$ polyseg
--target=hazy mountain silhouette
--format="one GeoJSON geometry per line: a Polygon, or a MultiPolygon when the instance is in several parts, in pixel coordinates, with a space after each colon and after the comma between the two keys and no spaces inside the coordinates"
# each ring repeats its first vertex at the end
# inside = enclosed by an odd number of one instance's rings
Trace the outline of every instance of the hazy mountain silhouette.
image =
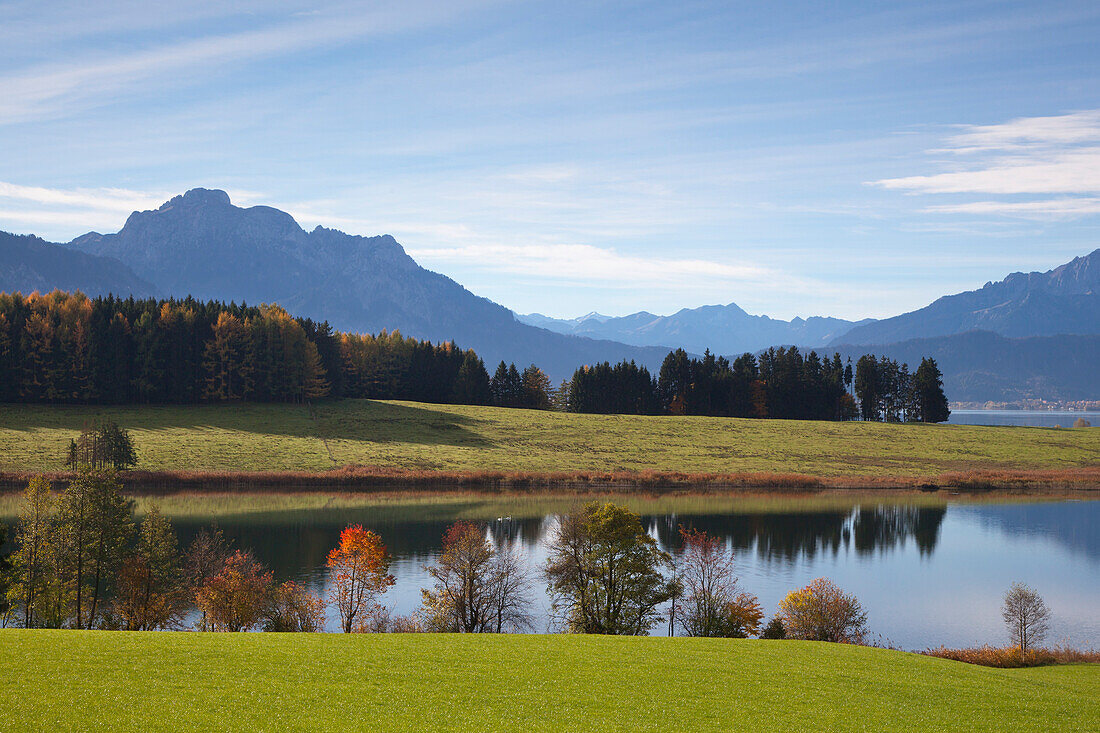
{"type": "Polygon", "coordinates": [[[1013,273],[1001,281],[988,283],[980,289],[942,297],[924,308],[891,318],[856,327],[833,339],[834,343],[857,344],[881,344],[983,330],[1011,337],[1046,336],[1061,334],[1100,334],[1100,248],[1048,272],[1013,273]]]}
{"type": "Polygon", "coordinates": [[[236,207],[224,191],[195,189],[170,200],[155,211],[134,212],[117,234],[90,233],[73,240],[68,247],[79,252],[111,257],[128,264],[139,276],[153,283],[161,294],[253,303],[277,302],[293,314],[331,322],[338,329],[368,332],[396,329],[407,335],[474,348],[491,369],[500,358],[523,365],[535,362],[555,378],[562,378],[581,365],[604,360],[633,359],[651,366],[658,366],[667,349],[645,349],[604,341],[566,336],[517,322],[510,310],[471,293],[451,279],[420,267],[391,236],[360,237],[321,227],[306,233],[288,213],[267,206],[236,207]]]}
{"type": "Polygon", "coordinates": [[[124,294],[150,295],[155,292],[154,286],[136,275],[132,269],[116,259],[71,251],[31,235],[17,235],[0,231],[0,292],[47,292],[57,289],[72,291],[79,290],[89,295],[124,294]]]}
{"type": "Polygon", "coordinates": [[[774,345],[786,344],[808,347],[820,347],[841,337],[855,326],[872,323],[873,319],[855,322],[834,318],[814,316],[806,319],[798,318],[787,321],[749,314],[734,303],[681,310],[669,316],[658,316],[644,311],[621,317],[609,317],[594,313],[572,320],[551,319],[539,314],[517,316],[520,320],[563,333],[608,339],[639,346],[676,346],[701,354],[708,348],[714,353],[735,354],[755,351],[774,345]]]}

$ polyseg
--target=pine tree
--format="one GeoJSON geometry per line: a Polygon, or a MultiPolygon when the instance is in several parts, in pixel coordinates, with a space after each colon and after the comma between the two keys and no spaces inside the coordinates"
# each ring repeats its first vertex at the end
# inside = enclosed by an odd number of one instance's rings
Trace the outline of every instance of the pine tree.
{"type": "Polygon", "coordinates": [[[935,360],[931,357],[923,358],[914,376],[914,383],[915,401],[919,415],[916,419],[925,422],[944,422],[950,417],[950,411],[947,399],[943,389],[942,375],[935,360]]]}

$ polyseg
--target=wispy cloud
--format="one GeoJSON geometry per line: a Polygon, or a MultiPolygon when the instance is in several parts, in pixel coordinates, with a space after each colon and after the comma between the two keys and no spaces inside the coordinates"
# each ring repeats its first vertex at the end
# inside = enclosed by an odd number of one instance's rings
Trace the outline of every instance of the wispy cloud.
{"type": "Polygon", "coordinates": [[[962,131],[947,138],[943,147],[929,152],[952,155],[940,166],[952,169],[937,173],[879,180],[872,183],[885,189],[906,191],[913,194],[1002,195],[1028,199],[969,201],[928,206],[928,212],[1019,215],[1031,217],[1067,217],[1091,215],[1098,212],[1096,193],[1100,193],[1100,110],[1087,110],[1071,114],[1015,119],[1001,124],[965,126],[962,131]],[[1034,198],[1060,193],[1057,198],[1034,198]]]}
{"type": "MultiPolygon", "coordinates": [[[[58,230],[85,231],[92,229],[103,231],[114,231],[120,228],[132,212],[154,209],[180,192],[154,191],[142,191],[119,188],[52,188],[21,185],[0,181],[0,228],[37,232],[58,230]]],[[[236,190],[229,193],[237,203],[249,203],[262,199],[262,195],[252,191],[236,190]]]]}
{"type": "Polygon", "coordinates": [[[205,35],[156,47],[108,56],[94,55],[76,61],[52,62],[0,76],[0,124],[45,118],[72,111],[74,105],[87,106],[112,101],[131,87],[152,80],[175,85],[184,84],[211,68],[261,59],[442,22],[469,8],[471,4],[446,3],[435,0],[416,0],[411,2],[373,4],[369,11],[358,8],[337,8],[319,15],[294,15],[291,19],[235,33],[205,35]]]}

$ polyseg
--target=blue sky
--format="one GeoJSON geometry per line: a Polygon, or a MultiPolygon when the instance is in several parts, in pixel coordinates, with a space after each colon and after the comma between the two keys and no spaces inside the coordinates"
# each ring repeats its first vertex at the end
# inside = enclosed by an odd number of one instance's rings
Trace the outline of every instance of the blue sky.
{"type": "Polygon", "coordinates": [[[1094,2],[585,3],[435,0],[365,3],[293,2],[53,2],[0,0],[0,229],[65,241],[90,229],[116,231],[132,209],[153,208],[172,195],[197,186],[224,188],[241,205],[267,204],[290,211],[308,229],[320,223],[358,234],[392,233],[418,261],[517,311],[572,317],[594,309],[614,315],[731,302],[768,315],[888,316],[1017,270],[1046,269],[1100,247],[1100,5],[1094,2]]]}

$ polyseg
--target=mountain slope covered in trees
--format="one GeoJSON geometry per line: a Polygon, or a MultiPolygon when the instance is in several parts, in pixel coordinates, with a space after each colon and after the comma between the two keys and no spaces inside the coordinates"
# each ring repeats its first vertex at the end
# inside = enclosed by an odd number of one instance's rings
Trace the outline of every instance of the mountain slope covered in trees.
{"type": "Polygon", "coordinates": [[[453,340],[475,350],[491,364],[503,359],[521,364],[537,363],[554,378],[565,377],[579,364],[626,358],[657,366],[668,349],[642,349],[612,342],[570,337],[517,322],[511,311],[487,299],[476,296],[451,279],[420,267],[391,236],[362,237],[320,227],[306,233],[286,212],[264,206],[237,208],[224,191],[195,189],[170,200],[156,210],[133,213],[118,234],[86,234],[69,245],[83,253],[110,256],[127,263],[142,277],[156,284],[160,294],[251,303],[275,302],[297,315],[326,320],[339,329],[373,333],[388,330],[438,342],[453,340]]]}
{"type": "Polygon", "coordinates": [[[889,344],[911,339],[953,335],[976,330],[987,331],[1009,337],[1051,336],[1061,334],[1100,334],[1100,248],[1087,255],[1079,257],[1048,272],[1014,273],[1001,281],[988,283],[980,289],[942,297],[924,308],[894,317],[856,327],[834,339],[832,343],[855,344],[889,344]]]}
{"type": "Polygon", "coordinates": [[[702,353],[708,349],[716,353],[732,354],[758,350],[781,344],[815,347],[829,343],[851,330],[854,326],[874,322],[871,318],[856,322],[835,318],[814,316],[806,319],[798,318],[788,321],[749,314],[734,303],[681,310],[669,316],[660,316],[644,311],[621,317],[609,317],[594,313],[575,319],[554,319],[538,314],[516,316],[525,322],[562,333],[608,339],[638,346],[671,346],[702,353]]]}
{"type": "Polygon", "coordinates": [[[97,256],[64,248],[34,236],[0,232],[0,292],[19,292],[29,294],[35,291],[48,292],[55,289],[80,290],[89,295],[125,294],[150,295],[155,293],[153,285],[140,277],[129,267],[117,259],[97,256]]]}

